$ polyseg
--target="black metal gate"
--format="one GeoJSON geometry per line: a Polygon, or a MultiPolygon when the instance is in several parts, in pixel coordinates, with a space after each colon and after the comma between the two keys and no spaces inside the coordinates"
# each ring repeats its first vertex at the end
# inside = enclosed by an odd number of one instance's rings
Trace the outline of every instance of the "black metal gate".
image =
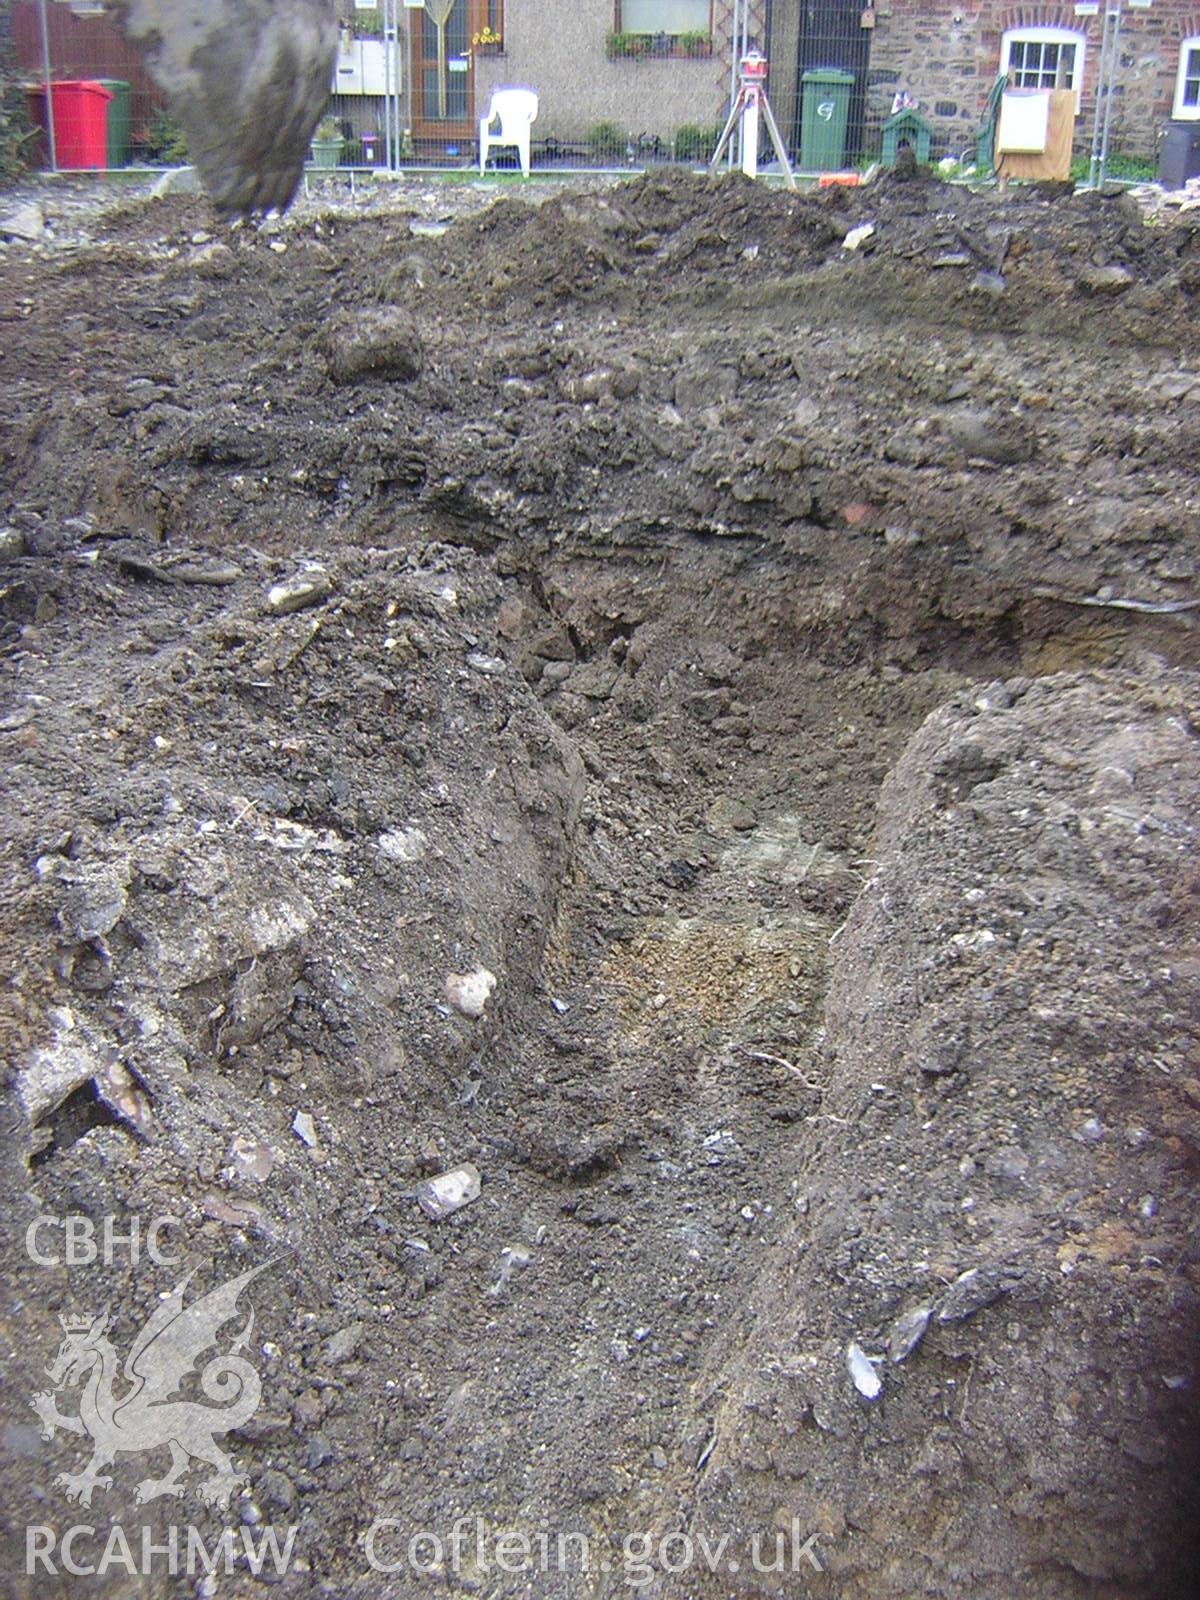
{"type": "Polygon", "coordinates": [[[836,68],[854,73],[855,80],[850,99],[846,144],[846,159],[853,160],[861,154],[863,146],[867,80],[872,29],[863,26],[864,12],[871,9],[867,0],[802,0],[798,56],[796,113],[793,134],[793,147],[800,148],[804,101],[803,74],[813,69],[836,68]]]}

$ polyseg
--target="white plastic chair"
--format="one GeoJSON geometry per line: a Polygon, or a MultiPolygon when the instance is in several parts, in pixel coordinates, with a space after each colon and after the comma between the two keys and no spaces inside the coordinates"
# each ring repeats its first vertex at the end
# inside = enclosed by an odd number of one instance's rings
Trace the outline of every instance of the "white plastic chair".
{"type": "Polygon", "coordinates": [[[530,156],[531,126],[538,113],[538,95],[534,91],[524,88],[502,88],[493,93],[487,115],[480,121],[479,144],[479,163],[481,175],[485,169],[489,149],[496,146],[517,146],[522,172],[528,178],[530,174],[530,156]],[[499,119],[500,131],[496,135],[489,131],[492,123],[499,119]]]}

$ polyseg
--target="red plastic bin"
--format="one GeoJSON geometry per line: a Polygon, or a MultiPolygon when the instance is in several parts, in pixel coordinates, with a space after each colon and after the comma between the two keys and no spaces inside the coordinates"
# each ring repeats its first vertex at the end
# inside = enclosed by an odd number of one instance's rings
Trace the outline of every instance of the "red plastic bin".
{"type": "Polygon", "coordinates": [[[51,83],[57,165],[63,169],[86,170],[104,170],[108,163],[108,107],[115,95],[99,82],[84,80],[62,80],[51,83]]]}

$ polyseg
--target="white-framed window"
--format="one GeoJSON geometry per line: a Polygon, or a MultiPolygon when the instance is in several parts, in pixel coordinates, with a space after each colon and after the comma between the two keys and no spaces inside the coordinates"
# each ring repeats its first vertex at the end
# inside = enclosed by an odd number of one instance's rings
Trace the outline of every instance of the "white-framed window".
{"type": "Polygon", "coordinates": [[[1181,42],[1179,66],[1173,116],[1177,119],[1200,119],[1200,37],[1189,37],[1181,42]]]}
{"type": "Polygon", "coordinates": [[[694,32],[709,33],[711,21],[711,0],[618,0],[617,30],[632,33],[677,35],[694,32]]]}
{"type": "Polygon", "coordinates": [[[1075,91],[1077,109],[1083,78],[1085,35],[1071,30],[1055,27],[1024,27],[1007,31],[1003,36],[1000,71],[1009,73],[1013,87],[1027,89],[1067,88],[1075,91]]]}

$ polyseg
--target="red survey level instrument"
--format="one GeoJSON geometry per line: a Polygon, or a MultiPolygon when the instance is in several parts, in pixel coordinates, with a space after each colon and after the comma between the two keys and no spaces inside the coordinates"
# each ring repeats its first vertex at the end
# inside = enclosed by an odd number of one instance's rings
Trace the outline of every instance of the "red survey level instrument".
{"type": "Polygon", "coordinates": [[[709,164],[711,170],[716,168],[739,122],[741,126],[741,167],[746,176],[756,177],[758,169],[759,119],[761,113],[769,132],[788,187],[795,189],[795,179],[765,88],[769,64],[767,58],[752,50],[740,62],[740,85],[727,121],[709,164]]]}

